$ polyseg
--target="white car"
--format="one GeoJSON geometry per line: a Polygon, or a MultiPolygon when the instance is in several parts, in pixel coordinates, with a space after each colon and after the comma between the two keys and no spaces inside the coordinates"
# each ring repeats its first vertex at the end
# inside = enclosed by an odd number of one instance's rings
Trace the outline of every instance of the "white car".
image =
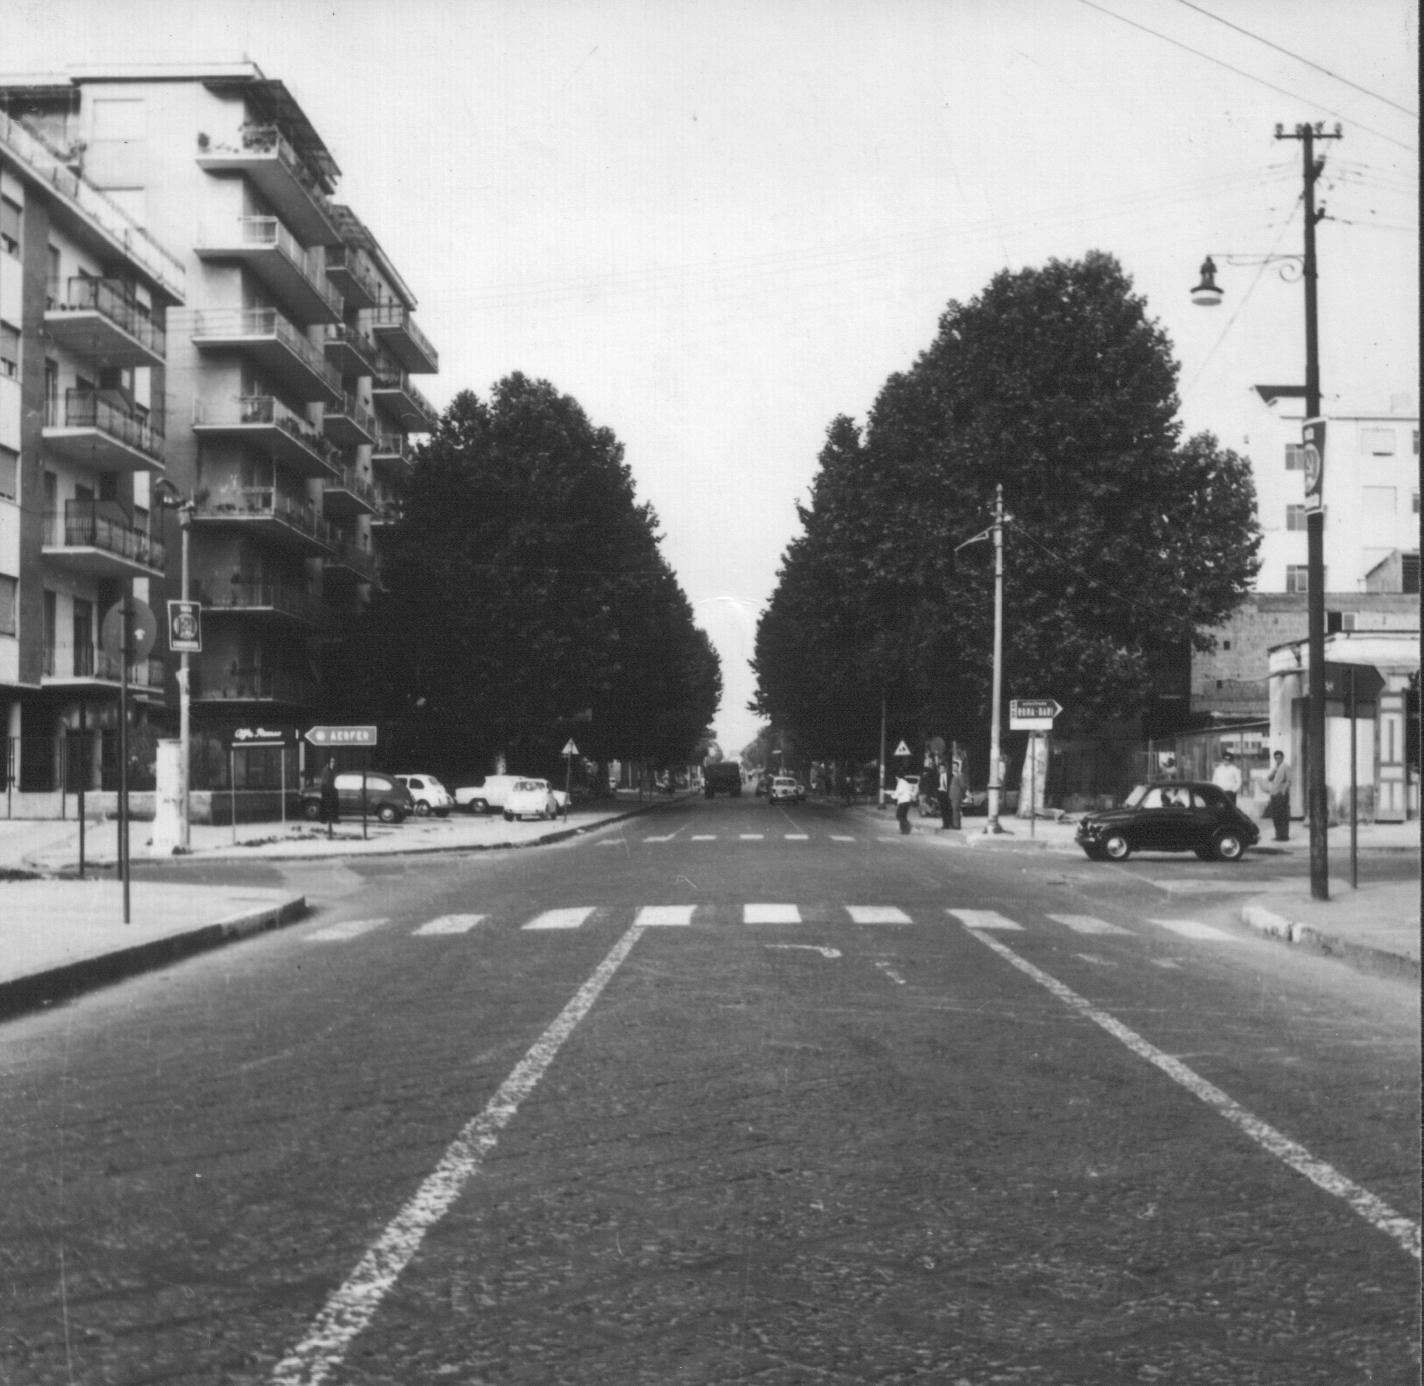
{"type": "Polygon", "coordinates": [[[454,798],[437,778],[423,773],[394,775],[396,780],[407,788],[415,805],[415,813],[419,816],[428,816],[433,813],[436,817],[445,817],[449,815],[454,804],[454,798]]]}
{"type": "Polygon", "coordinates": [[[527,816],[554,819],[562,812],[559,797],[550,787],[547,781],[540,779],[519,779],[507,795],[503,807],[503,816],[506,821],[513,821],[527,816]]]}
{"type": "Polygon", "coordinates": [[[484,777],[478,786],[458,787],[454,792],[455,805],[471,813],[484,814],[503,809],[508,795],[515,785],[523,781],[526,777],[504,774],[492,774],[484,777]]]}

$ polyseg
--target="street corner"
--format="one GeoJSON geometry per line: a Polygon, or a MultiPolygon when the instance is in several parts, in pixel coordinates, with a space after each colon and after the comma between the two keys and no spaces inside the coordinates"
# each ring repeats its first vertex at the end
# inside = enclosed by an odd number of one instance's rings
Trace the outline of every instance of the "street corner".
{"type": "Polygon", "coordinates": [[[1322,956],[1335,958],[1367,973],[1415,982],[1420,980],[1420,926],[1417,894],[1409,884],[1386,892],[1364,891],[1325,901],[1258,896],[1239,907],[1238,922],[1257,934],[1322,956]]]}

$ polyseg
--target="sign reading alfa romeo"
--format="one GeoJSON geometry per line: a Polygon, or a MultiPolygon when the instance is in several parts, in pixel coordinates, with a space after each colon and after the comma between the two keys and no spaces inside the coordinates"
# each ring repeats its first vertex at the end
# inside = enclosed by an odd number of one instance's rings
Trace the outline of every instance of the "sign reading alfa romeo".
{"type": "Polygon", "coordinates": [[[1316,417],[1304,421],[1302,427],[1305,507],[1308,512],[1324,509],[1323,482],[1326,434],[1326,419],[1316,417]]]}
{"type": "Polygon", "coordinates": [[[314,726],[305,733],[305,739],[311,744],[318,746],[363,746],[368,747],[377,745],[377,726],[314,726]]]}
{"type": "Polygon", "coordinates": [[[1055,717],[1064,710],[1054,699],[1019,699],[1010,701],[1010,731],[1051,731],[1055,717]]]}

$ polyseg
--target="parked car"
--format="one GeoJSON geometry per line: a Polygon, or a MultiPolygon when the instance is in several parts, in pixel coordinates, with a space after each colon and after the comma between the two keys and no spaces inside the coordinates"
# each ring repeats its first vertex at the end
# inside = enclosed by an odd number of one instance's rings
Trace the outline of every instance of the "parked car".
{"type": "Polygon", "coordinates": [[[419,817],[433,814],[438,817],[448,816],[454,803],[453,797],[438,779],[425,773],[399,774],[393,777],[405,786],[410,793],[414,804],[414,811],[419,817]]]}
{"type": "Polygon", "coordinates": [[[546,781],[541,779],[526,778],[517,780],[506,796],[503,808],[503,816],[506,821],[522,820],[525,816],[542,817],[551,820],[558,817],[561,811],[560,799],[546,781]]]}
{"type": "Polygon", "coordinates": [[[1090,859],[1125,861],[1133,851],[1193,851],[1200,859],[1240,860],[1246,849],[1256,845],[1260,836],[1259,827],[1212,783],[1171,780],[1137,785],[1120,807],[1087,814],[1080,821],[1075,840],[1090,859]]]}
{"type": "Polygon", "coordinates": [[[805,788],[792,776],[777,776],[772,780],[769,792],[769,803],[788,802],[799,803],[805,800],[805,788]]]}
{"type": "Polygon", "coordinates": [[[454,797],[456,806],[472,813],[484,814],[503,809],[507,796],[514,786],[526,777],[506,774],[492,774],[484,777],[477,786],[455,788],[454,797]]]}
{"type": "MultiPolygon", "coordinates": [[[[365,813],[387,823],[399,822],[416,810],[409,790],[396,777],[380,772],[364,772],[365,790],[365,813]]],[[[362,772],[342,772],[334,777],[341,817],[359,817],[362,812],[362,772]]],[[[314,784],[303,790],[301,796],[302,812],[307,819],[317,821],[321,818],[320,785],[314,784]]]]}

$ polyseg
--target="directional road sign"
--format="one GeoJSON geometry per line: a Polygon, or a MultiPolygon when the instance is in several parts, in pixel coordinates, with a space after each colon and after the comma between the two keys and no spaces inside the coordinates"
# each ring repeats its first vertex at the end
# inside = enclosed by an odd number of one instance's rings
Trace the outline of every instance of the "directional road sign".
{"type": "Polygon", "coordinates": [[[313,726],[304,735],[306,740],[311,744],[318,746],[361,746],[368,747],[377,745],[377,726],[313,726]]]}
{"type": "Polygon", "coordinates": [[[1052,731],[1054,719],[1064,710],[1054,699],[1019,699],[1010,701],[1010,731],[1052,731]]]}

